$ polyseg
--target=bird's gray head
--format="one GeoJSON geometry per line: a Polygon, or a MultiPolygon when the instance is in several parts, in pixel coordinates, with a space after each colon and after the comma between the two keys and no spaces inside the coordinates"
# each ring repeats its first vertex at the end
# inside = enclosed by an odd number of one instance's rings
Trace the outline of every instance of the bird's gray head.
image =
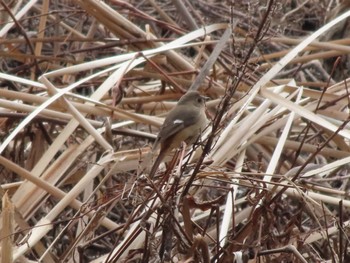
{"type": "Polygon", "coordinates": [[[190,91],[181,97],[178,103],[178,105],[186,105],[191,103],[193,105],[197,107],[203,107],[205,103],[205,97],[201,96],[198,91],[190,91]]]}

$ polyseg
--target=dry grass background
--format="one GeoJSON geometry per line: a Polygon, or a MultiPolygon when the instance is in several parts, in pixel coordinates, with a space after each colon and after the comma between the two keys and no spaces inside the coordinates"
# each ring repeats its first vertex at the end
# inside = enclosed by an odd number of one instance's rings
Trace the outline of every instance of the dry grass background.
{"type": "Polygon", "coordinates": [[[350,38],[347,20],[349,1],[283,0],[255,1],[105,0],[27,0],[0,0],[0,44],[1,48],[0,95],[0,192],[2,199],[0,220],[1,262],[299,262],[349,262],[349,166],[350,156],[348,60],[350,38]],[[192,85],[208,97],[207,110],[211,123],[201,141],[187,152],[181,151],[168,157],[168,165],[160,167],[156,177],[151,181],[147,175],[150,164],[148,153],[166,113],[192,85]]]}

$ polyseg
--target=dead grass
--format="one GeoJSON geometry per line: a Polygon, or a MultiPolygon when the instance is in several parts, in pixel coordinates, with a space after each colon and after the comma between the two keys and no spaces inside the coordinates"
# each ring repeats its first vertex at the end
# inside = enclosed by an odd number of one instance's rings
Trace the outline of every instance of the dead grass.
{"type": "Polygon", "coordinates": [[[295,6],[296,1],[203,1],[100,1],[94,0],[20,1],[0,1],[1,88],[0,93],[0,192],[2,199],[0,219],[0,262],[235,262],[349,262],[349,169],[350,153],[348,68],[349,40],[347,34],[348,0],[340,4],[309,0],[295,6]],[[168,157],[167,166],[161,166],[155,178],[151,181],[147,174],[150,164],[150,148],[166,113],[187,89],[198,89],[209,98],[206,109],[211,122],[201,141],[187,152],[179,151],[168,157]]]}

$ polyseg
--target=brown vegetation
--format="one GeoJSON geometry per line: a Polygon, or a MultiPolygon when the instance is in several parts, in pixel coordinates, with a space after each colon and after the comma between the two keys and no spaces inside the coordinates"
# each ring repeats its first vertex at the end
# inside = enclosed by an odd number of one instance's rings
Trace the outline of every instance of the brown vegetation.
{"type": "Polygon", "coordinates": [[[0,192],[2,199],[0,219],[0,262],[235,262],[349,262],[349,166],[350,156],[348,60],[350,38],[348,33],[349,1],[283,0],[258,1],[148,0],[142,1],[100,0],[37,0],[21,1],[0,0],[0,154],[0,192]],[[211,121],[201,140],[188,150],[180,149],[169,156],[152,180],[148,176],[151,163],[150,149],[165,115],[187,89],[197,89],[211,99],[207,103],[207,114],[211,121]]]}

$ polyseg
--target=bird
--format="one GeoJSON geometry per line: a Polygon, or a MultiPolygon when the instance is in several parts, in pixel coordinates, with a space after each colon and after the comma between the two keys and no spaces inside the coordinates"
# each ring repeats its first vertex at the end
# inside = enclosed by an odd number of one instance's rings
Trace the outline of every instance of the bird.
{"type": "Polygon", "coordinates": [[[170,111],[161,127],[153,146],[152,152],[156,151],[160,144],[160,152],[153,165],[149,174],[149,178],[153,178],[161,162],[166,155],[168,153],[173,149],[180,147],[182,142],[185,142],[187,146],[195,143],[208,123],[205,111],[205,105],[206,97],[202,96],[198,91],[189,91],[182,96],[175,107],[170,111]]]}

